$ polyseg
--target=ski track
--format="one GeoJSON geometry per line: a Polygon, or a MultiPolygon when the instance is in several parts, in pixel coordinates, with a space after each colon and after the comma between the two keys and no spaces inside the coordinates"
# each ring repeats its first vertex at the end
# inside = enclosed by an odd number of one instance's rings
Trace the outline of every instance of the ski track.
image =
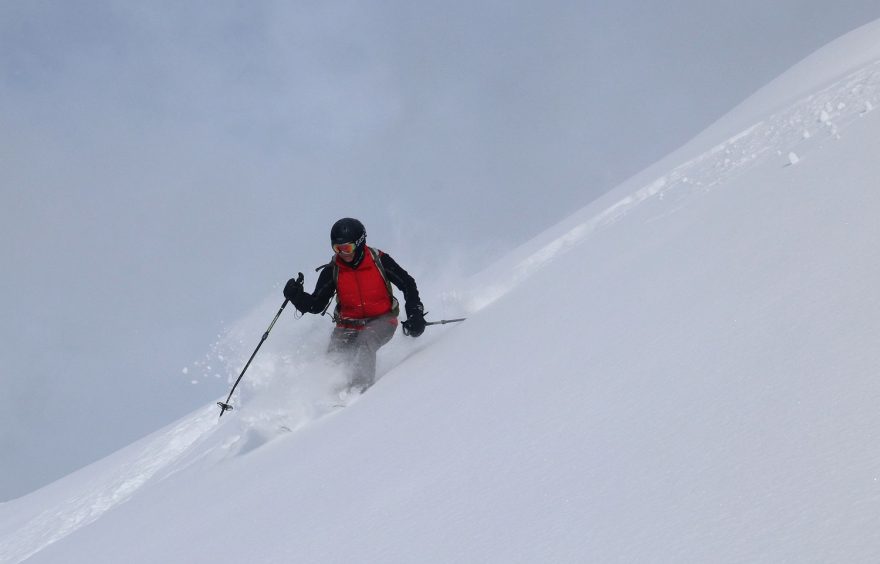
{"type": "MultiPolygon", "coordinates": [[[[499,299],[547,264],[560,258],[595,232],[611,227],[636,207],[652,199],[662,202],[668,214],[683,205],[688,198],[716,188],[727,180],[768,159],[780,159],[780,166],[795,164],[786,156],[798,149],[808,152],[810,145],[837,138],[845,127],[874,109],[880,101],[880,61],[875,61],[740,132],[722,143],[684,163],[608,207],[588,220],[573,227],[518,263],[506,284],[490,286],[474,293],[469,301],[469,311],[477,311],[499,299]]],[[[115,466],[100,479],[83,487],[82,493],[44,511],[4,538],[0,540],[0,562],[17,564],[98,519],[109,510],[127,501],[162,470],[173,473],[173,465],[186,455],[197,442],[217,426],[217,411],[212,405],[179,422],[153,439],[135,456],[120,466],[115,466]]],[[[321,414],[313,414],[307,420],[317,419],[321,414]]],[[[260,437],[256,447],[268,440],[260,437]]],[[[245,445],[240,454],[251,450],[245,445]]],[[[255,431],[255,423],[246,426],[255,431]]]]}
{"type": "Polygon", "coordinates": [[[664,215],[684,205],[688,198],[714,189],[728,180],[769,159],[778,159],[781,166],[794,166],[789,154],[796,154],[797,149],[805,150],[824,140],[840,138],[840,132],[857,119],[874,110],[880,100],[880,61],[874,61],[824,88],[799,100],[792,105],[749,127],[709,150],[680,165],[631,194],[619,200],[588,220],[575,226],[518,263],[505,283],[491,285],[474,293],[468,304],[468,311],[477,311],[501,298],[547,264],[562,257],[570,250],[578,246],[593,233],[612,226],[636,207],[653,198],[662,202],[665,208],[664,215]]]}

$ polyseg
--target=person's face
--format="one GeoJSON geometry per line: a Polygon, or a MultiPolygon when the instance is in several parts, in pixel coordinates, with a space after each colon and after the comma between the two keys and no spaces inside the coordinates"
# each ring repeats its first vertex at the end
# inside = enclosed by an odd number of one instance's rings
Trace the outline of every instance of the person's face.
{"type": "Polygon", "coordinates": [[[346,243],[342,244],[337,244],[331,245],[334,251],[345,263],[350,263],[354,260],[355,254],[356,245],[353,243],[346,243]]]}

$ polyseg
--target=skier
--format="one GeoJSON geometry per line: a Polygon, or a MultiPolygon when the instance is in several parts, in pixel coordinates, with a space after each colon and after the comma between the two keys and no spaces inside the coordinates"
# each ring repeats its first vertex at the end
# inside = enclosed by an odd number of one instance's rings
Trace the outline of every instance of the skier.
{"type": "Polygon", "coordinates": [[[335,256],[321,270],[314,291],[310,294],[304,291],[302,275],[288,281],[283,291],[284,295],[300,312],[317,314],[325,312],[334,294],[338,297],[333,316],[336,326],[331,335],[329,352],[349,367],[348,391],[363,392],[374,383],[377,350],[390,341],[398,325],[399,305],[392,292],[392,283],[403,292],[407,320],[403,322],[405,333],[416,338],[425,331],[424,307],[420,301],[415,281],[390,255],[366,245],[366,232],[362,222],[352,218],[343,218],[336,222],[331,228],[331,245],[335,256]]]}

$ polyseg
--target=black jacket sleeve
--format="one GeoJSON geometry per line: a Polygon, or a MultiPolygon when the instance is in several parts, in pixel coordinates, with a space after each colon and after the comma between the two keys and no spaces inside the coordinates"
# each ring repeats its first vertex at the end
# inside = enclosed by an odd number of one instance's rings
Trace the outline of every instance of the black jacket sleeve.
{"type": "Polygon", "coordinates": [[[333,278],[333,270],[332,265],[322,269],[319,275],[316,285],[315,290],[310,294],[304,291],[299,293],[291,300],[296,309],[303,313],[310,313],[317,314],[323,312],[332,298],[335,292],[335,282],[333,278]]]}
{"type": "Polygon", "coordinates": [[[405,302],[405,310],[409,318],[412,311],[417,310],[422,311],[422,305],[420,300],[416,282],[390,255],[383,253],[380,258],[387,277],[389,281],[402,291],[405,302]]]}

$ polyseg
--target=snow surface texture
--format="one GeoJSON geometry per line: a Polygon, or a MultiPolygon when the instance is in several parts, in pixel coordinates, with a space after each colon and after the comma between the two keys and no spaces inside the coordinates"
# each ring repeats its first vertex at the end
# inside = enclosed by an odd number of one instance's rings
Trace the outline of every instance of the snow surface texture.
{"type": "MultiPolygon", "coordinates": [[[[873,59],[854,69],[846,62],[865,56],[860,41],[853,41],[852,57],[839,55],[841,72],[829,83],[827,60],[804,95],[809,60],[797,67],[797,99],[792,103],[783,77],[774,82],[776,110],[667,166],[645,183],[628,182],[445,295],[426,291],[426,302],[471,317],[461,326],[434,328],[420,340],[397,339],[380,353],[382,380],[347,409],[334,408],[341,375],[321,355],[329,325],[314,316],[278,325],[245,380],[234,411],[217,423],[217,407],[207,407],[101,461],[26,497],[0,505],[0,562],[144,562],[877,562],[880,555],[880,457],[877,453],[880,314],[879,222],[880,130],[880,63],[873,59]]],[[[221,347],[231,365],[241,366],[276,305],[267,300],[221,347]]],[[[834,43],[835,52],[846,54],[846,38],[834,43]]]]}

